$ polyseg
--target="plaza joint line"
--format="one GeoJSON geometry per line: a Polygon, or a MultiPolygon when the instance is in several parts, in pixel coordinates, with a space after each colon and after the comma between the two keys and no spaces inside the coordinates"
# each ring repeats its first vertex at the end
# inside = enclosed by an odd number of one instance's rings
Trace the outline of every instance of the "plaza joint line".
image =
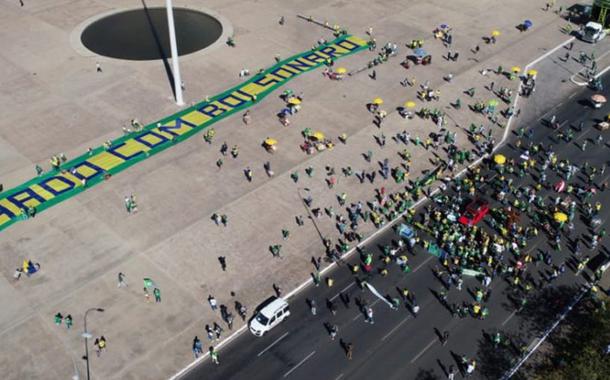
{"type": "Polygon", "coordinates": [[[113,141],[109,147],[101,146],[61,165],[58,170],[53,170],[0,194],[0,231],[16,222],[28,218],[28,209],[34,210],[38,213],[89,188],[102,182],[111,175],[115,174],[194,135],[227,116],[251,106],[299,74],[312,70],[322,65],[330,59],[337,59],[367,48],[367,42],[355,36],[345,35],[332,41],[282,61],[242,83],[208,100],[195,105],[147,126],[140,131],[125,135],[113,141]]]}

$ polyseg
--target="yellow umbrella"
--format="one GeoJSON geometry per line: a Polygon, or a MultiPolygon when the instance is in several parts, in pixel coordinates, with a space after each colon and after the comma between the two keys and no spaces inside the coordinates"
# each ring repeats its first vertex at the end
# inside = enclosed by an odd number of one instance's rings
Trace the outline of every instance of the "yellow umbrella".
{"type": "Polygon", "coordinates": [[[295,97],[293,97],[288,100],[288,103],[293,105],[297,105],[301,104],[301,100],[295,97]]]}
{"type": "Polygon", "coordinates": [[[264,142],[266,145],[273,146],[277,144],[279,142],[275,139],[271,138],[267,138],[264,142]]]}
{"type": "Polygon", "coordinates": [[[336,69],[336,73],[339,74],[345,74],[347,73],[347,69],[343,67],[340,67],[336,69]]]}
{"type": "Polygon", "coordinates": [[[412,108],[416,107],[416,103],[413,101],[408,101],[404,103],[404,106],[407,108],[412,108]]]}
{"type": "Polygon", "coordinates": [[[384,104],[382,103],[384,102],[382,98],[378,97],[374,99],[372,103],[378,105],[384,104]]]}
{"type": "Polygon", "coordinates": [[[506,158],[504,155],[500,154],[496,154],[494,157],[494,162],[499,165],[501,165],[505,164],[506,160],[506,158]]]}
{"type": "Polygon", "coordinates": [[[555,221],[559,222],[560,223],[566,222],[568,220],[568,216],[565,213],[561,212],[555,212],[553,216],[555,221]]]}
{"type": "Polygon", "coordinates": [[[518,66],[513,66],[511,69],[512,72],[517,73],[521,72],[521,68],[518,66]]]}
{"type": "Polygon", "coordinates": [[[319,141],[324,140],[325,136],[321,131],[317,131],[312,134],[312,136],[313,138],[319,141]]]}
{"type": "Polygon", "coordinates": [[[538,70],[532,69],[531,69],[527,71],[527,74],[530,76],[536,76],[538,72],[536,71],[538,70]]]}
{"type": "Polygon", "coordinates": [[[493,30],[491,34],[493,37],[497,37],[500,36],[501,33],[499,32],[501,31],[495,30],[494,31],[493,30]]]}

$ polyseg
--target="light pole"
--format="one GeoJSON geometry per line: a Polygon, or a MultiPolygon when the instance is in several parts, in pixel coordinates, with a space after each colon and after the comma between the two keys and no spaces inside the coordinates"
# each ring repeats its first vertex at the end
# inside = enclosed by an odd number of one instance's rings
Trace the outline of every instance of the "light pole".
{"type": "Polygon", "coordinates": [[[84,317],[84,331],[82,335],[85,341],[85,356],[82,358],[86,360],[86,368],[87,380],[90,380],[89,353],[88,355],[88,339],[91,338],[91,334],[88,332],[87,327],[87,316],[90,311],[104,312],[104,309],[100,308],[90,308],[85,312],[84,317]]]}
{"type": "Polygon", "coordinates": [[[172,0],[166,0],[166,4],[168,24],[168,28],[170,40],[170,44],[172,59],[172,67],[173,71],[174,87],[176,98],[176,104],[179,106],[185,105],[184,104],[182,93],[182,84],[178,61],[177,44],[176,40],[174,20],[173,13],[172,0]]]}

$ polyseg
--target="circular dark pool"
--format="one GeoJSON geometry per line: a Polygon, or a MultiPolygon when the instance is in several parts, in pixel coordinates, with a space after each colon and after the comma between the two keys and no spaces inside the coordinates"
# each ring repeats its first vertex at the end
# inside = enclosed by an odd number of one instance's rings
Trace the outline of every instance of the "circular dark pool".
{"type": "MultiPolygon", "coordinates": [[[[86,27],[81,35],[82,44],[96,54],[109,57],[130,60],[154,60],[171,56],[167,20],[166,8],[147,8],[127,11],[110,15],[94,22],[86,27]]],[[[186,55],[202,49],[212,44],[221,36],[223,29],[221,23],[213,17],[205,13],[183,8],[174,8],[174,21],[176,29],[176,36],[179,55],[186,55]]]]}

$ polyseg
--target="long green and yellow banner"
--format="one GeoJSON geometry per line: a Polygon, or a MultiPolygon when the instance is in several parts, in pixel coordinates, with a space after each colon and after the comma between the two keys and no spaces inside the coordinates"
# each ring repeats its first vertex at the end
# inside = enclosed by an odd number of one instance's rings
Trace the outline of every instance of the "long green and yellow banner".
{"type": "Polygon", "coordinates": [[[327,62],[363,50],[368,46],[365,40],[349,35],[345,35],[325,44],[282,61],[237,86],[209,99],[145,127],[140,131],[125,135],[63,164],[58,169],[48,172],[12,189],[0,193],[0,230],[5,228],[36,213],[40,212],[99,183],[113,175],[196,134],[216,122],[234,113],[249,107],[298,75],[318,67],[327,62]]]}

